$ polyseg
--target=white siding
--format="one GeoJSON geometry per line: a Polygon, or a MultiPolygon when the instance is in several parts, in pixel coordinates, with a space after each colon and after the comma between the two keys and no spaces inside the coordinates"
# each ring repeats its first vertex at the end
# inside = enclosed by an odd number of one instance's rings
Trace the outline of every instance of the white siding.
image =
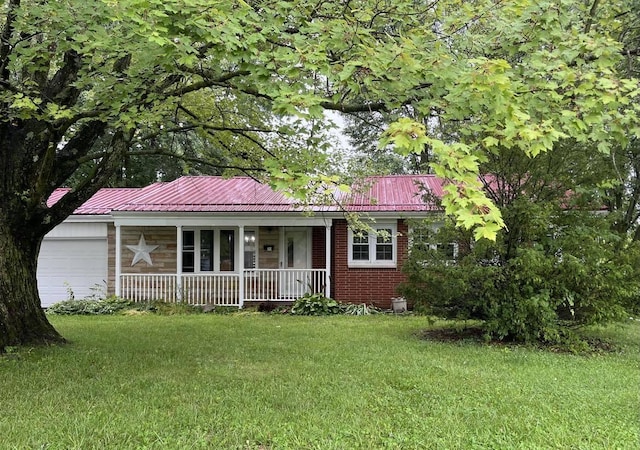
{"type": "Polygon", "coordinates": [[[107,226],[103,223],[63,223],[46,236],[42,244],[38,262],[38,285],[41,301],[44,307],[68,298],[68,289],[72,290],[76,299],[87,297],[93,293],[91,288],[101,284],[104,290],[107,277],[108,252],[107,241],[107,226]]]}
{"type": "Polygon", "coordinates": [[[87,238],[107,238],[107,223],[68,223],[64,222],[56,227],[45,236],[45,240],[64,238],[70,239],[87,238]]]}

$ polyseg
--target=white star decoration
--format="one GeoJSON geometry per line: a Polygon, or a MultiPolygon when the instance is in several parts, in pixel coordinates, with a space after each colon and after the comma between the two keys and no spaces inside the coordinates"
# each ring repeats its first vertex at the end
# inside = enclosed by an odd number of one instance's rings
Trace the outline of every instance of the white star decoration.
{"type": "Polygon", "coordinates": [[[141,234],[139,241],[137,245],[127,245],[128,249],[135,253],[132,261],[131,266],[133,266],[142,259],[151,266],[153,265],[150,253],[157,249],[158,245],[147,245],[143,234],[141,234]]]}

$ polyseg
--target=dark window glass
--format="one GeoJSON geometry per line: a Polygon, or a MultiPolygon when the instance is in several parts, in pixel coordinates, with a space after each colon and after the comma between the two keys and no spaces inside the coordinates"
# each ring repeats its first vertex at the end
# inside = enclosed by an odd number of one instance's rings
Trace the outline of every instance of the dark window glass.
{"type": "Polygon", "coordinates": [[[183,241],[182,256],[182,271],[189,273],[194,272],[195,266],[194,264],[195,260],[195,232],[192,230],[184,230],[182,236],[183,241]]]}
{"type": "Polygon", "coordinates": [[[287,267],[289,268],[293,268],[294,266],[295,259],[294,248],[294,241],[292,237],[289,237],[287,245],[287,267]]]}
{"type": "Polygon", "coordinates": [[[234,238],[235,234],[234,230],[220,230],[220,271],[234,271],[235,267],[234,254],[235,256],[234,247],[234,238]]]}
{"type": "Polygon", "coordinates": [[[192,252],[184,252],[183,255],[182,266],[182,271],[186,273],[193,273],[194,271],[194,253],[192,252]]]}
{"type": "Polygon", "coordinates": [[[369,240],[368,235],[364,235],[360,236],[354,234],[353,238],[352,249],[352,257],[354,261],[369,261],[369,240]]]}
{"type": "Polygon", "coordinates": [[[392,247],[387,245],[383,246],[378,245],[376,249],[376,259],[379,260],[389,260],[389,261],[393,260],[393,256],[392,247]]]}
{"type": "Polygon", "coordinates": [[[392,229],[379,229],[378,232],[379,233],[376,239],[376,260],[393,260],[393,252],[392,233],[392,229]]]}
{"type": "Polygon", "coordinates": [[[191,230],[185,230],[187,231],[183,231],[183,250],[187,251],[190,250],[194,250],[195,238],[195,232],[191,230]]]}
{"type": "Polygon", "coordinates": [[[214,239],[213,230],[200,230],[200,271],[213,271],[214,267],[214,263],[213,259],[214,253],[214,239]]]}

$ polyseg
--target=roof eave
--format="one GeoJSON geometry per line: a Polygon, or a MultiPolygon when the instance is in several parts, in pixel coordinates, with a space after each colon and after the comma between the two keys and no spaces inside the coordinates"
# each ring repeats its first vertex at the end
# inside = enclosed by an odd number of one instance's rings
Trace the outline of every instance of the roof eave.
{"type": "Polygon", "coordinates": [[[64,222],[75,223],[81,223],[79,222],[90,223],[105,222],[109,223],[114,222],[114,217],[110,214],[72,214],[65,219],[64,222]]]}

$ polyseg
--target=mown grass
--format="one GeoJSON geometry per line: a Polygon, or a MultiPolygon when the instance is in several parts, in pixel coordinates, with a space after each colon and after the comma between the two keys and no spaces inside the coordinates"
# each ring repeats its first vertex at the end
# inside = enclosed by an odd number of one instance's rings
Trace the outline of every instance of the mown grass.
{"type": "Polygon", "coordinates": [[[446,343],[422,340],[419,332],[428,326],[424,318],[387,316],[310,318],[289,316],[237,315],[50,317],[71,344],[58,348],[23,350],[0,359],[0,448],[92,449],[97,448],[361,449],[461,448],[510,448],[633,449],[639,447],[640,325],[636,322],[596,331],[602,336],[617,341],[619,352],[578,357],[525,347],[488,346],[470,342],[446,343]]]}

